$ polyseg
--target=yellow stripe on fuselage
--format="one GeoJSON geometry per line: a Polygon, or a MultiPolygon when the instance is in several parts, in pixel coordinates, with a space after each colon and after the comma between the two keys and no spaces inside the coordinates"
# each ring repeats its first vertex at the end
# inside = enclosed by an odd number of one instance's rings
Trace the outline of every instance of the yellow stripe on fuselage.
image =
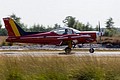
{"type": "Polygon", "coordinates": [[[20,36],[20,34],[18,30],[16,25],[12,19],[11,18],[9,22],[15,35],[16,36],[20,36]]]}

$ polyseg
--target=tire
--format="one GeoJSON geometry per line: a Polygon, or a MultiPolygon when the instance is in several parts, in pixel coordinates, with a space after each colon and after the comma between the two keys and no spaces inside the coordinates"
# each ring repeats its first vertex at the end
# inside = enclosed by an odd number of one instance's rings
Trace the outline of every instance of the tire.
{"type": "Polygon", "coordinates": [[[65,49],[65,53],[68,54],[70,54],[71,50],[71,48],[67,47],[65,49]]]}
{"type": "Polygon", "coordinates": [[[89,51],[90,53],[94,53],[94,49],[92,48],[90,48],[89,51]]]}

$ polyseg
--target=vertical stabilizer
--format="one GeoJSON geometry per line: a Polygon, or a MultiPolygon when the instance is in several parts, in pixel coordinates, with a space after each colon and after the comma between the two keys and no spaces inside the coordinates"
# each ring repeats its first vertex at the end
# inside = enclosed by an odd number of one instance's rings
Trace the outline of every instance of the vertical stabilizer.
{"type": "Polygon", "coordinates": [[[8,36],[14,36],[18,37],[24,35],[25,33],[25,32],[13,19],[9,18],[3,18],[3,20],[5,24],[5,26],[8,32],[8,36]]]}

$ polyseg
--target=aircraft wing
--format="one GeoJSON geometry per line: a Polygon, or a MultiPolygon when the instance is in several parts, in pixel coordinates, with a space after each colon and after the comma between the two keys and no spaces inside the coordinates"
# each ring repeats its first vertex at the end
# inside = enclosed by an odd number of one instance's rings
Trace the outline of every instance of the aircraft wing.
{"type": "Polygon", "coordinates": [[[69,40],[73,39],[86,38],[91,38],[91,36],[87,34],[88,35],[82,35],[70,36],[62,36],[56,39],[62,40],[66,40],[71,39],[69,40]]]}

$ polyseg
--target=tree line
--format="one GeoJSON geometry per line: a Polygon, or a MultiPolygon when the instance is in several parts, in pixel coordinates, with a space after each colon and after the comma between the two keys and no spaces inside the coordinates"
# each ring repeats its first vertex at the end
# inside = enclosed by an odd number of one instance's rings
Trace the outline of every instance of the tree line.
{"type": "MultiPolygon", "coordinates": [[[[96,25],[96,26],[94,29],[93,27],[89,22],[86,24],[84,24],[78,20],[76,20],[76,18],[72,16],[67,16],[63,21],[64,25],[68,27],[70,27],[76,29],[80,31],[100,31],[100,25],[96,25]]],[[[38,24],[35,24],[28,28],[29,27],[20,21],[21,19],[22,18],[18,17],[14,14],[10,15],[10,17],[14,19],[22,28],[23,29],[28,32],[45,32],[50,31],[54,29],[60,28],[62,26],[56,23],[56,24],[53,25],[55,26],[48,26],[50,25],[46,26],[38,24]]],[[[105,25],[106,23],[106,28],[104,34],[104,36],[112,36],[120,34],[119,33],[117,30],[114,26],[113,18],[110,17],[110,18],[106,20],[105,25]]],[[[7,36],[7,32],[5,28],[2,28],[2,25],[0,21],[0,29],[1,27],[0,32],[0,36],[7,36]]]]}

